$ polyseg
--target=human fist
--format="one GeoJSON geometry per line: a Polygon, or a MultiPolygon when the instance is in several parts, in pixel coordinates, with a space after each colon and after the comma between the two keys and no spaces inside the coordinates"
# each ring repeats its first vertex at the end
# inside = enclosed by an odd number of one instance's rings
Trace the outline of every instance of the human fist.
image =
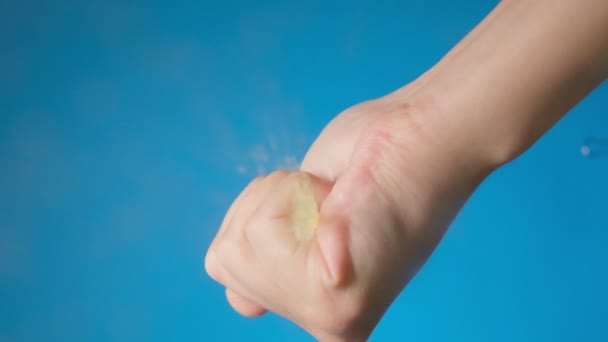
{"type": "Polygon", "coordinates": [[[228,299],[236,310],[246,316],[256,316],[270,310],[293,320],[312,333],[317,332],[319,338],[330,339],[323,334],[339,334],[349,326],[362,309],[354,307],[358,302],[340,297],[339,289],[346,279],[348,267],[347,241],[340,234],[345,232],[333,224],[330,217],[320,217],[320,208],[331,189],[331,184],[305,172],[276,171],[267,176],[254,179],[238,197],[229,210],[215,239],[209,249],[205,262],[206,270],[212,278],[226,286],[228,299]]]}
{"type": "Polygon", "coordinates": [[[258,316],[270,310],[295,322],[321,341],[359,341],[367,339],[388,307],[433,251],[460,207],[486,175],[486,170],[465,162],[450,143],[430,129],[432,122],[440,122],[434,114],[422,107],[403,104],[401,96],[389,96],[361,104],[342,113],[329,124],[311,147],[299,171],[278,171],[252,181],[233,203],[207,253],[205,264],[208,274],[227,288],[228,302],[244,316],[258,316]]]}

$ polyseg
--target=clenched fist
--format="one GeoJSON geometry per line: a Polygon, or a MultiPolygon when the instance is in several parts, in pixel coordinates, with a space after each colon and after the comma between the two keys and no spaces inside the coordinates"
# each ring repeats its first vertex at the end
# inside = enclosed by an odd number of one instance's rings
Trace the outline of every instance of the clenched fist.
{"type": "Polygon", "coordinates": [[[327,126],[308,152],[300,171],[279,171],[254,179],[233,203],[207,253],[205,264],[208,274],[227,288],[228,302],[244,316],[258,316],[269,310],[288,318],[322,341],[357,341],[366,339],[391,303],[432,252],[454,215],[486,174],[453,156],[453,147],[427,131],[421,123],[440,114],[426,107],[411,105],[404,101],[402,92],[356,106],[342,113],[327,126]]]}

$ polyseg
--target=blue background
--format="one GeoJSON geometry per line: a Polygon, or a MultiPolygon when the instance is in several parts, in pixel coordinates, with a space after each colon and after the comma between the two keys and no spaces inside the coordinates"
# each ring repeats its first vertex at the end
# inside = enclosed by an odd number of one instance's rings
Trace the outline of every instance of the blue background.
{"type": "MultiPolygon", "coordinates": [[[[256,173],[295,165],[324,125],[341,110],[364,100],[380,96],[412,80],[438,60],[491,10],[493,3],[485,1],[396,1],[348,3],[271,2],[35,1],[0,1],[0,341],[311,341],[298,327],[272,314],[252,321],[240,317],[224,302],[223,289],[204,274],[202,257],[232,199],[256,173]]],[[[608,158],[584,158],[579,151],[586,136],[608,137],[608,88],[605,84],[593,93],[528,152],[490,177],[468,203],[427,265],[392,306],[371,338],[376,341],[608,341],[608,199],[608,158]]]]}

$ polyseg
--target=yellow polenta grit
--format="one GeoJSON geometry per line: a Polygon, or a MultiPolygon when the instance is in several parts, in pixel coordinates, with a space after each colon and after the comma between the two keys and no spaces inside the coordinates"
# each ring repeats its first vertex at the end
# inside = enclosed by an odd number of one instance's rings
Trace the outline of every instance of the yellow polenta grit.
{"type": "Polygon", "coordinates": [[[293,187],[291,213],[291,229],[298,240],[309,240],[314,234],[315,228],[318,222],[319,211],[318,206],[311,188],[309,176],[304,173],[295,173],[291,180],[293,187]]]}

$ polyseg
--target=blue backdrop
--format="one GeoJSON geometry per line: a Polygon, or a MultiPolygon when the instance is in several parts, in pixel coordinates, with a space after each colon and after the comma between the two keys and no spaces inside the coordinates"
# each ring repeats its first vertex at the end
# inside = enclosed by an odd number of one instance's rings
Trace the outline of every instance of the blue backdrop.
{"type": "MultiPolygon", "coordinates": [[[[493,1],[393,1],[328,4],[295,1],[241,2],[67,1],[4,1],[0,1],[0,341],[309,341],[311,337],[292,324],[272,314],[252,321],[239,317],[225,302],[222,288],[204,274],[202,257],[232,199],[256,173],[295,165],[324,125],[336,114],[351,105],[384,94],[412,80],[438,60],[492,9],[493,1]]],[[[579,152],[586,136],[608,137],[608,87],[604,85],[593,93],[527,153],[489,178],[465,207],[430,261],[393,305],[371,338],[375,341],[606,341],[608,309],[608,157],[586,158],[579,152]]]]}

